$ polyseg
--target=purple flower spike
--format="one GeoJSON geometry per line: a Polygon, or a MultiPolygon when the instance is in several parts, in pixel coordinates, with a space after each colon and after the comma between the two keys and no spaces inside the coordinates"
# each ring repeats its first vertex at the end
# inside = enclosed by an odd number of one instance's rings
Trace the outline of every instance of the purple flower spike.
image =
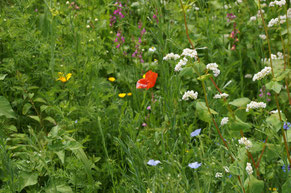
{"type": "Polygon", "coordinates": [[[288,130],[291,126],[291,123],[289,122],[284,122],[283,128],[284,130],[288,130]]]}

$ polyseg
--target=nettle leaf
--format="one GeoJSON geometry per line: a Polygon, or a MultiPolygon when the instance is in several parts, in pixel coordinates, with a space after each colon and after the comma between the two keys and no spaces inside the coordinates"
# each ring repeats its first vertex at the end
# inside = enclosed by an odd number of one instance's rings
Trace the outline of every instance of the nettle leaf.
{"type": "Polygon", "coordinates": [[[280,85],[277,81],[270,81],[270,82],[266,84],[266,88],[270,90],[272,90],[278,94],[280,93],[282,87],[281,83],[280,85]]]}
{"type": "Polygon", "coordinates": [[[0,97],[0,116],[5,116],[7,118],[14,118],[16,119],[14,112],[11,107],[9,102],[5,97],[1,96],[0,97]]]}
{"type": "Polygon", "coordinates": [[[243,97],[245,98],[240,98],[236,99],[229,103],[230,104],[237,107],[242,107],[247,105],[251,100],[249,98],[243,97]]]}
{"type": "Polygon", "coordinates": [[[245,182],[244,184],[245,188],[249,190],[250,193],[256,193],[263,192],[264,190],[264,181],[256,179],[252,174],[245,182]]]}
{"type": "Polygon", "coordinates": [[[40,118],[37,116],[28,116],[31,118],[35,120],[40,123],[40,118]]]}
{"type": "Polygon", "coordinates": [[[23,172],[19,174],[20,177],[18,181],[18,187],[19,185],[18,191],[21,192],[25,187],[30,186],[37,184],[38,174],[36,173],[29,173],[23,172]]]}

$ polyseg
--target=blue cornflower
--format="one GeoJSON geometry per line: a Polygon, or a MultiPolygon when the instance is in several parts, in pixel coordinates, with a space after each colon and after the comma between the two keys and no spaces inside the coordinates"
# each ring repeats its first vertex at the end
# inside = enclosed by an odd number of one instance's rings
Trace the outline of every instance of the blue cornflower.
{"type": "Polygon", "coordinates": [[[189,167],[193,169],[195,169],[199,168],[202,164],[202,163],[195,162],[193,163],[188,164],[189,167]]]}
{"type": "Polygon", "coordinates": [[[78,120],[75,120],[75,124],[79,123],[78,122],[78,120]]]}
{"type": "Polygon", "coordinates": [[[190,136],[193,137],[194,137],[200,134],[201,130],[202,129],[197,129],[191,133],[190,136]]]}
{"type": "Polygon", "coordinates": [[[159,164],[160,163],[162,163],[158,160],[149,160],[147,163],[148,165],[155,166],[159,164]]]}
{"type": "Polygon", "coordinates": [[[283,128],[284,130],[288,130],[291,126],[291,123],[289,122],[284,122],[283,128]]]}

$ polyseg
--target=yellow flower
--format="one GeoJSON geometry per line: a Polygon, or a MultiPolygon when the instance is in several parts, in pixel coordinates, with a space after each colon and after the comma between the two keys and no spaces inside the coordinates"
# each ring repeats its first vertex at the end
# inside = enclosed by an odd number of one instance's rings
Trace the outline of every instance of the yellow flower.
{"type": "Polygon", "coordinates": [[[276,191],[278,189],[274,188],[269,188],[270,191],[276,191]]]}
{"type": "Polygon", "coordinates": [[[127,96],[132,96],[132,93],[127,93],[127,96]]]}
{"type": "Polygon", "coordinates": [[[152,192],[148,187],[147,192],[148,193],[152,193],[152,192]]]}
{"type": "Polygon", "coordinates": [[[64,74],[62,72],[58,72],[58,74],[59,78],[56,80],[59,80],[64,83],[65,82],[66,82],[71,78],[72,74],[70,73],[68,73],[65,77],[64,74]]]}
{"type": "Polygon", "coordinates": [[[120,93],[117,95],[121,98],[124,98],[126,95],[126,93],[120,93]]]}
{"type": "Polygon", "coordinates": [[[144,73],[143,78],[145,78],[145,74],[144,73]]]}
{"type": "Polygon", "coordinates": [[[187,154],[189,151],[189,150],[185,150],[187,154]]]}
{"type": "Polygon", "coordinates": [[[110,77],[107,79],[111,82],[114,82],[116,79],[114,77],[110,77]]]}

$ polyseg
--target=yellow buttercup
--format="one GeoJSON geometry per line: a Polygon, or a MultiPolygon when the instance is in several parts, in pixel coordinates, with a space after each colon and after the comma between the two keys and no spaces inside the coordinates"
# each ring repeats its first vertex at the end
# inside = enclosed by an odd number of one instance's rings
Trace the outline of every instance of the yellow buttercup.
{"type": "Polygon", "coordinates": [[[71,77],[72,75],[73,74],[69,73],[68,74],[64,76],[64,73],[60,72],[58,72],[59,79],[58,77],[57,82],[59,80],[64,83],[67,82],[71,77]]]}

